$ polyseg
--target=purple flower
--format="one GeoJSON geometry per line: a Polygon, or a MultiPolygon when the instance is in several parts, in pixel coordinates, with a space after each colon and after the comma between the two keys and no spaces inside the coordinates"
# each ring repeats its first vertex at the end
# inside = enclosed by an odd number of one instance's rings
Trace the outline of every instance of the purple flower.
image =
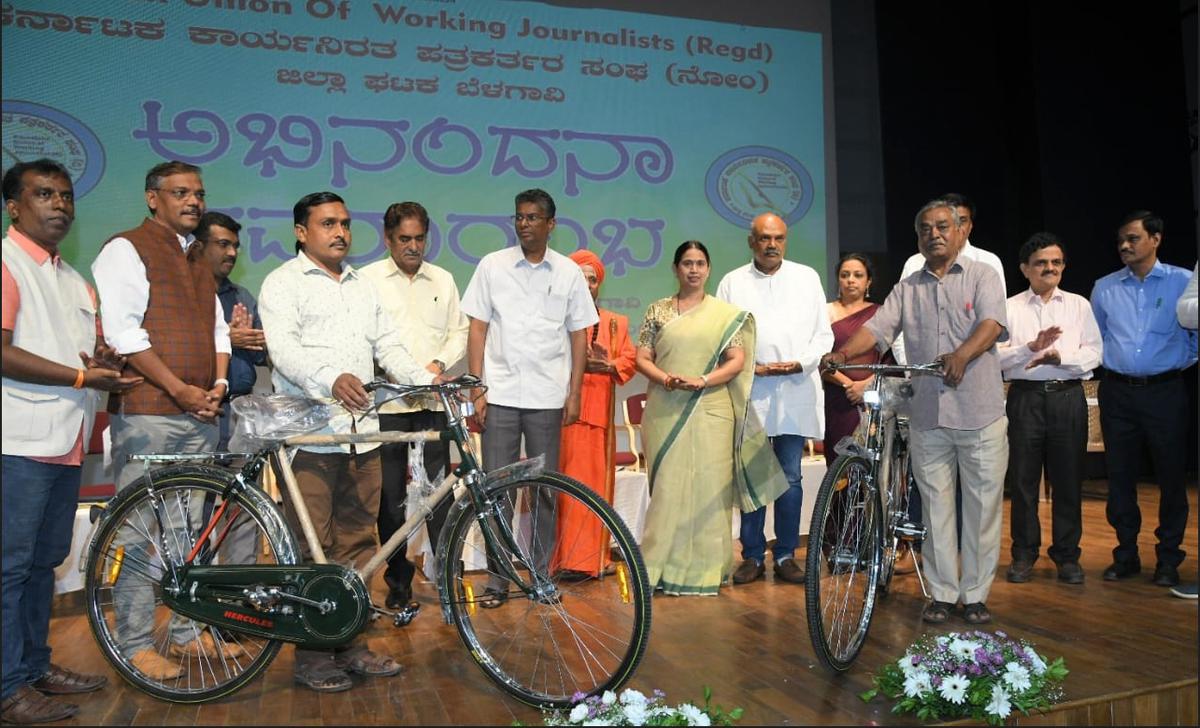
{"type": "Polygon", "coordinates": [[[942,682],[942,677],[938,675],[932,675],[931,681],[934,687],[940,687],[942,682]]]}
{"type": "Polygon", "coordinates": [[[576,691],[572,696],[572,702],[575,703],[581,702],[587,698],[587,694],[581,691],[576,691]]]}
{"type": "Polygon", "coordinates": [[[922,656],[918,654],[911,655],[911,665],[916,666],[920,664],[922,660],[922,656]]]}

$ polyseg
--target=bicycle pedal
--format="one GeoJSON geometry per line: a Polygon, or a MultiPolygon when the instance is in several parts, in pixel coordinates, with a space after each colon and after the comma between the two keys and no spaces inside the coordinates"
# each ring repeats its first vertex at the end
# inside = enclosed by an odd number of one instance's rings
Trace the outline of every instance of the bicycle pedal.
{"type": "Polygon", "coordinates": [[[411,601],[403,608],[393,613],[393,623],[395,627],[404,627],[411,623],[417,616],[421,608],[421,604],[415,601],[411,601]]]}

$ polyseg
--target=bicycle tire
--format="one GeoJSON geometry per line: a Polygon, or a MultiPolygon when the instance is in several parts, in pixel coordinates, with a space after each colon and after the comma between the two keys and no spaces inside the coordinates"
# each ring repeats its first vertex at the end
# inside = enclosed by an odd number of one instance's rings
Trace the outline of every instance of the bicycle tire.
{"type": "Polygon", "coordinates": [[[806,584],[806,613],[810,636],[818,659],[830,669],[841,673],[849,668],[859,653],[868,632],[873,611],[880,568],[882,528],[879,493],[869,482],[873,475],[871,463],[859,455],[844,455],[837,458],[820,485],[815,504],[808,537],[806,584]]]}
{"type": "MultiPolygon", "coordinates": [[[[514,504],[513,529],[520,553],[489,554],[477,526],[480,516],[470,498],[461,499],[450,516],[443,538],[440,591],[450,617],[477,664],[494,682],[522,702],[544,709],[571,707],[579,693],[591,695],[617,689],[631,677],[647,647],[651,618],[651,592],[640,550],[620,516],[594,490],[562,474],[547,472],[534,478],[490,487],[487,495],[498,504],[514,504]],[[587,528],[557,535],[551,548],[546,523],[550,503],[558,512],[565,506],[586,510],[594,517],[592,538],[581,536],[587,528]],[[525,594],[497,574],[504,559],[511,563],[521,579],[540,588],[537,594],[525,594]],[[578,567],[580,563],[597,565],[588,579],[567,581],[583,572],[557,571],[563,563],[578,567]],[[497,608],[483,608],[489,586],[502,590],[504,601],[497,608]],[[601,566],[610,548],[614,573],[610,574],[601,566]]],[[[495,525],[499,506],[484,518],[495,525]]]]}
{"type": "MultiPolygon", "coordinates": [[[[172,564],[179,565],[194,547],[201,527],[222,504],[222,496],[233,481],[234,473],[214,467],[189,465],[166,468],[136,480],[108,504],[93,538],[86,565],[85,598],[89,623],[102,653],[121,677],[138,689],[159,699],[180,704],[211,701],[235,692],[264,671],[277,654],[283,642],[214,629],[174,614],[162,601],[163,576],[172,564]],[[131,646],[121,642],[118,625],[122,620],[131,633],[143,624],[151,625],[131,646]],[[162,529],[154,510],[169,520],[162,529]],[[178,670],[178,676],[167,675],[170,669],[178,670]],[[137,655],[148,649],[151,657],[137,655]],[[119,596],[125,606],[116,607],[119,596]]],[[[299,549],[278,508],[259,489],[235,490],[212,533],[219,547],[198,552],[196,563],[254,563],[297,564],[300,560],[299,549]]]]}

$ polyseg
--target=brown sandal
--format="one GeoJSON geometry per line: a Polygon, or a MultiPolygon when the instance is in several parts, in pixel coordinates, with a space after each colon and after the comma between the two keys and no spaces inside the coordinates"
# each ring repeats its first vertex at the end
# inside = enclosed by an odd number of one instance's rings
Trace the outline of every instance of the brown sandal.
{"type": "Polygon", "coordinates": [[[348,651],[336,657],[336,664],[346,671],[366,676],[381,677],[389,677],[400,673],[403,669],[402,665],[389,656],[374,652],[366,648],[348,651]]]}
{"type": "Polygon", "coordinates": [[[349,690],[353,685],[353,681],[350,677],[337,663],[333,658],[314,661],[302,667],[297,665],[294,672],[294,681],[317,692],[339,692],[349,690]]]}
{"type": "Polygon", "coordinates": [[[990,622],[992,618],[989,611],[983,602],[964,605],[964,620],[970,624],[978,625],[990,622]]]}
{"type": "Polygon", "coordinates": [[[3,701],[0,707],[0,718],[4,723],[27,724],[59,721],[75,715],[79,709],[77,705],[45,696],[27,684],[19,687],[3,701]]]}
{"type": "Polygon", "coordinates": [[[954,607],[954,604],[935,600],[925,607],[922,613],[922,618],[925,622],[933,624],[940,624],[948,621],[950,614],[954,607]]]}
{"type": "Polygon", "coordinates": [[[477,603],[482,607],[486,609],[492,609],[499,608],[507,601],[509,596],[507,591],[496,589],[490,587],[485,590],[484,594],[476,599],[477,603]]]}

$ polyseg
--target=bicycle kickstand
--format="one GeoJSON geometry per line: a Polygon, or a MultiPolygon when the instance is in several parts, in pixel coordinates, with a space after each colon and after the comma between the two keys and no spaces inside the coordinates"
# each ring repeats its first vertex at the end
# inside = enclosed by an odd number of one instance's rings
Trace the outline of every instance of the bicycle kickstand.
{"type": "Polygon", "coordinates": [[[927,588],[922,572],[922,567],[917,555],[918,554],[917,550],[913,549],[910,543],[910,548],[908,549],[910,558],[913,560],[914,568],[916,574],[923,594],[926,599],[930,599],[932,598],[927,588]]]}

